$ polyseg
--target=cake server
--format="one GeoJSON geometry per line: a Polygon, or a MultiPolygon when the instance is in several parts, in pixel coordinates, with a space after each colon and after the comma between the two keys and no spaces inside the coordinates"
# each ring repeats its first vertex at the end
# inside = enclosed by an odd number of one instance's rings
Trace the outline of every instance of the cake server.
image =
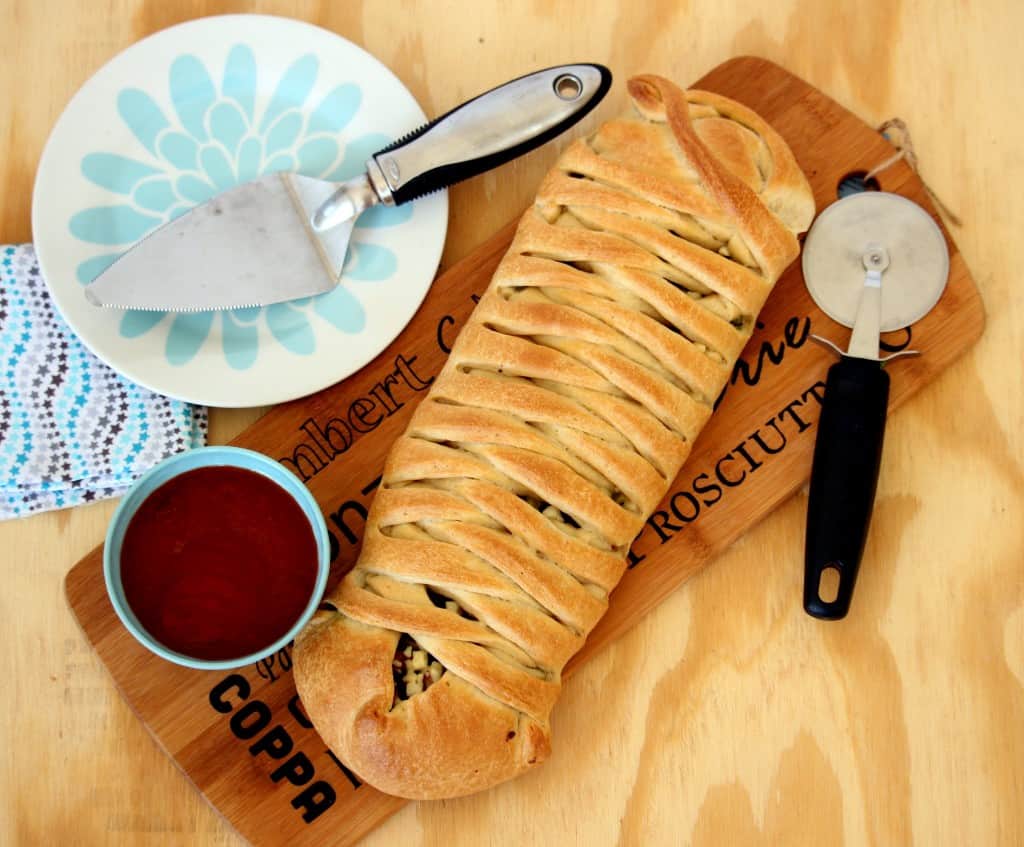
{"type": "Polygon", "coordinates": [[[879,332],[901,329],[922,318],[937,303],[945,287],[949,270],[948,248],[940,228],[924,209],[898,194],[870,191],[847,196],[823,210],[806,237],[802,259],[805,282],[813,300],[831,319],[853,329],[847,352],[820,336],[811,336],[838,354],[841,359],[829,369],[813,458],[807,517],[805,550],[804,609],[812,616],[830,620],[843,618],[848,612],[868,532],[882,452],[890,379],[883,366],[894,358],[918,354],[908,349],[880,359],[879,332]],[[833,600],[822,597],[822,577],[830,568],[838,572],[838,590],[833,600]]]}
{"type": "Polygon", "coordinates": [[[154,231],[126,252],[85,289],[85,296],[93,305],[127,309],[174,311],[203,311],[259,306],[325,293],[338,285],[355,217],[376,204],[397,206],[497,167],[541,145],[576,124],[600,102],[612,84],[609,69],[597,64],[570,64],[547,69],[516,79],[471,100],[372,155],[366,164],[366,173],[341,185],[292,173],[273,173],[232,188],[154,231]]]}

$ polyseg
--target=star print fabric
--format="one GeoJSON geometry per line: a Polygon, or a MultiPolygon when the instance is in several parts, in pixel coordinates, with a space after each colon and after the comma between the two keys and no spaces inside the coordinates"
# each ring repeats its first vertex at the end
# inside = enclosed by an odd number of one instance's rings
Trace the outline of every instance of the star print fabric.
{"type": "Polygon", "coordinates": [[[164,397],[123,378],[88,351],[67,326],[52,303],[31,245],[0,246],[0,520],[119,496],[141,474],[168,456],[206,443],[207,409],[164,397]]]}

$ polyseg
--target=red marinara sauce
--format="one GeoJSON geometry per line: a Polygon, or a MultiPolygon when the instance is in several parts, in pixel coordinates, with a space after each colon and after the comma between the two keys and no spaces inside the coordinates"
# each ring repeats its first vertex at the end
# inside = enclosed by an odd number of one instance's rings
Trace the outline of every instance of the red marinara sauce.
{"type": "Polygon", "coordinates": [[[130,521],[122,543],[120,566],[125,598],[142,626],[168,649],[202,660],[237,659],[270,646],[290,629],[303,612],[313,592],[318,568],[317,541],[304,511],[283,488],[259,473],[227,465],[193,469],[169,480],[144,500],[130,521]]]}

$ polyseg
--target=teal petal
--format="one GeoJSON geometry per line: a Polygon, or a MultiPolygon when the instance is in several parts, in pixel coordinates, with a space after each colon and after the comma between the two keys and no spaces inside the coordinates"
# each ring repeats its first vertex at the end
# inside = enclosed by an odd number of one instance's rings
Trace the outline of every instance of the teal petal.
{"type": "Polygon", "coordinates": [[[262,169],[263,174],[281,171],[293,172],[297,170],[295,158],[290,154],[279,154],[266,163],[262,169]]]}
{"type": "Polygon", "coordinates": [[[394,252],[388,248],[378,245],[354,241],[350,243],[348,257],[343,270],[343,277],[350,280],[367,281],[379,281],[388,278],[394,274],[397,269],[397,258],[394,252]]]}
{"type": "Polygon", "coordinates": [[[173,365],[183,365],[191,361],[202,346],[206,339],[215,316],[216,312],[181,313],[175,316],[168,335],[165,350],[165,355],[168,362],[173,365]]]}
{"type": "Polygon", "coordinates": [[[242,113],[234,103],[226,102],[220,102],[211,110],[209,118],[209,129],[213,138],[221,143],[233,157],[237,152],[239,143],[248,130],[246,121],[242,113]]]}
{"type": "Polygon", "coordinates": [[[237,180],[228,157],[220,147],[215,145],[207,145],[200,150],[200,162],[207,176],[220,191],[237,185],[237,180]]]}
{"type": "Polygon", "coordinates": [[[412,216],[415,203],[407,203],[401,206],[391,206],[377,205],[360,214],[355,223],[355,228],[384,228],[398,225],[407,222],[412,216]]]}
{"type": "Polygon", "coordinates": [[[239,106],[250,124],[253,120],[254,98],[257,85],[257,67],[253,53],[247,45],[241,44],[234,46],[229,53],[222,83],[222,96],[235,101],[239,106]]]}
{"type": "Polygon", "coordinates": [[[180,205],[171,209],[167,214],[167,218],[168,222],[172,221],[189,211],[193,207],[188,205],[180,205]]]}
{"type": "Polygon", "coordinates": [[[156,136],[164,129],[170,125],[159,106],[143,91],[136,89],[123,89],[118,96],[117,107],[121,118],[140,142],[151,152],[155,152],[156,136]]]}
{"type": "Polygon", "coordinates": [[[112,254],[105,254],[86,260],[79,264],[76,270],[76,277],[81,284],[87,285],[92,282],[115,261],[123,254],[117,253],[112,254]]]}
{"type": "Polygon", "coordinates": [[[130,206],[123,205],[88,208],[74,215],[69,222],[69,229],[76,238],[91,243],[112,245],[127,244],[135,242],[161,222],[159,218],[143,215],[130,206]]]}
{"type": "Polygon", "coordinates": [[[237,163],[238,179],[240,183],[250,181],[260,175],[260,164],[262,160],[262,145],[258,139],[250,137],[243,142],[238,154],[237,163]]]}
{"type": "Polygon", "coordinates": [[[263,307],[257,306],[243,307],[234,309],[230,312],[233,318],[239,323],[247,324],[255,322],[261,314],[263,307]]]}
{"type": "Polygon", "coordinates": [[[189,136],[179,132],[172,132],[164,135],[159,139],[158,146],[160,155],[177,168],[183,170],[193,170],[197,169],[198,146],[197,142],[189,136]]]}
{"type": "Polygon", "coordinates": [[[136,188],[132,196],[133,201],[139,206],[147,210],[161,213],[165,212],[176,203],[178,199],[171,182],[165,178],[146,180],[136,188]]]}
{"type": "Polygon", "coordinates": [[[175,186],[178,193],[181,197],[197,205],[206,201],[216,195],[216,190],[210,183],[191,174],[187,174],[177,179],[175,186]]]}
{"type": "Polygon", "coordinates": [[[81,168],[84,176],[98,186],[120,194],[129,194],[137,183],[147,177],[159,172],[155,169],[142,163],[119,155],[107,153],[91,153],[82,158],[81,168]]]}
{"type": "Polygon", "coordinates": [[[195,138],[200,141],[205,141],[207,137],[204,121],[207,112],[216,99],[216,92],[212,81],[205,67],[195,56],[183,55],[176,59],[170,68],[170,91],[176,112],[183,127],[195,138]]]}
{"type": "Polygon", "coordinates": [[[308,176],[317,176],[321,174],[331,166],[338,156],[339,149],[337,144],[332,138],[320,137],[307,141],[299,148],[297,156],[300,172],[308,176]]]}
{"type": "Polygon", "coordinates": [[[329,175],[324,178],[333,181],[344,181],[364,173],[367,160],[375,153],[393,141],[389,136],[378,133],[370,133],[358,137],[346,144],[344,158],[340,165],[329,175]]]}
{"type": "Polygon", "coordinates": [[[232,317],[233,312],[224,312],[222,323],[222,346],[225,357],[229,365],[236,370],[245,370],[253,365],[258,355],[258,327],[253,324],[245,324],[237,323],[232,317]]]}
{"type": "Polygon", "coordinates": [[[130,310],[125,312],[121,320],[119,328],[120,335],[125,338],[135,338],[144,334],[154,327],[165,317],[166,313],[161,311],[154,311],[130,310]]]}
{"type": "Polygon", "coordinates": [[[299,355],[311,355],[315,349],[315,338],[304,311],[300,311],[292,308],[285,302],[268,306],[266,310],[267,323],[274,338],[288,350],[299,355]]]}
{"type": "Polygon", "coordinates": [[[302,129],[302,115],[296,111],[292,111],[283,116],[280,120],[276,122],[266,137],[265,144],[267,154],[270,155],[289,148],[294,144],[302,129]]]}
{"type": "Polygon", "coordinates": [[[264,134],[283,112],[291,108],[302,108],[316,79],[318,68],[318,60],[313,54],[307,54],[294,62],[281,78],[264,114],[259,131],[264,134]]]}
{"type": "Polygon", "coordinates": [[[322,132],[332,134],[337,134],[349,123],[358,110],[362,97],[361,89],[355,83],[346,83],[336,87],[322,100],[310,117],[307,130],[310,134],[322,132]]]}
{"type": "Polygon", "coordinates": [[[331,291],[316,298],[313,304],[313,309],[315,313],[343,332],[353,334],[360,332],[365,327],[366,317],[364,308],[354,296],[341,285],[331,291]]]}

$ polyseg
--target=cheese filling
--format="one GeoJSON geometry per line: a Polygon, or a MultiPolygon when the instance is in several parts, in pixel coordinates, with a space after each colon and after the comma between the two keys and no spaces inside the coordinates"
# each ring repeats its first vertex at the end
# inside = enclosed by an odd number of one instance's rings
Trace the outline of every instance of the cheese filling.
{"type": "Polygon", "coordinates": [[[426,651],[420,648],[410,636],[403,634],[400,639],[392,663],[392,669],[395,691],[393,704],[421,693],[439,680],[444,672],[443,666],[426,651]]]}

